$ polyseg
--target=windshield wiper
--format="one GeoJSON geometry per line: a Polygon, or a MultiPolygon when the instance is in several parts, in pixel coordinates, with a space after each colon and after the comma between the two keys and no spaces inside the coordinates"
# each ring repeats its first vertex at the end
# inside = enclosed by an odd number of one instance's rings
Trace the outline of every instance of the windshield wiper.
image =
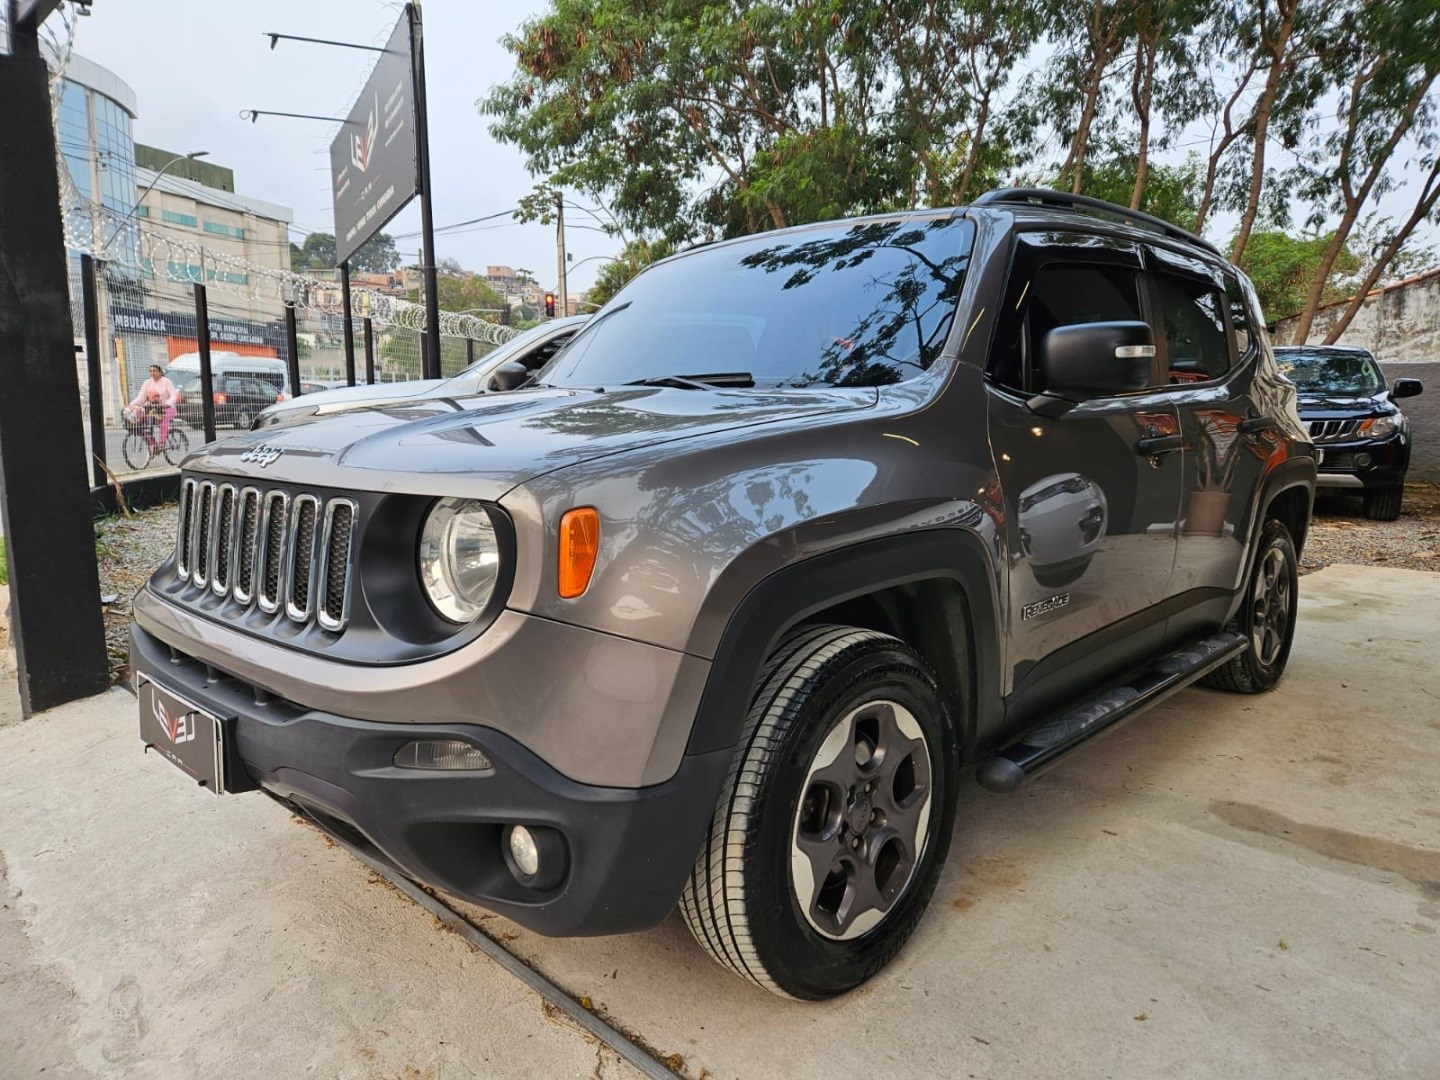
{"type": "Polygon", "coordinates": [[[753,375],[747,372],[724,372],[718,373],[656,376],[632,381],[624,384],[634,386],[670,386],[682,388],[707,390],[717,387],[730,387],[753,388],[755,384],[753,375]]]}

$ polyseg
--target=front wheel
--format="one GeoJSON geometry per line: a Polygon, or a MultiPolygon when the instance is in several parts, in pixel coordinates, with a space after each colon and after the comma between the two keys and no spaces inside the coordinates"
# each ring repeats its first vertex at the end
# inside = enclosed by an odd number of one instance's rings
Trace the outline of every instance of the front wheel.
{"type": "Polygon", "coordinates": [[[862,984],[890,961],[913,932],[931,897],[954,823],[955,743],[937,681],[924,660],[900,640],[880,633],[840,626],[809,627],[785,640],[765,668],[710,830],[682,896],[682,909],[697,941],[722,965],[776,994],[811,1000],[833,997],[862,984]]]}
{"type": "Polygon", "coordinates": [[[1397,484],[1389,486],[1370,489],[1365,491],[1363,496],[1365,516],[1370,520],[1391,521],[1398,519],[1401,511],[1404,491],[1403,485],[1397,484]]]}
{"type": "Polygon", "coordinates": [[[151,459],[151,451],[148,441],[142,436],[134,432],[128,432],[125,436],[122,443],[122,453],[125,461],[130,468],[137,471],[142,470],[148,465],[151,459]]]}
{"type": "Polygon", "coordinates": [[[1283,673],[1291,648],[1298,609],[1298,571],[1296,554],[1288,529],[1277,519],[1265,521],[1236,627],[1250,639],[1250,648],[1203,678],[1202,685],[1238,693],[1259,693],[1273,688],[1283,673]]]}
{"type": "Polygon", "coordinates": [[[172,426],[168,434],[164,450],[164,457],[169,464],[178,466],[189,451],[189,440],[186,432],[177,426],[172,426]]]}

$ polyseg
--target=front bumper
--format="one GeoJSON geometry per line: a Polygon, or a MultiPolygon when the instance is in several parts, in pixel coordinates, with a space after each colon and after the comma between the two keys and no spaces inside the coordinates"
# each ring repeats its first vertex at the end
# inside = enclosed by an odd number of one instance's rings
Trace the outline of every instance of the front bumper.
{"type": "Polygon", "coordinates": [[[1408,436],[1401,432],[1383,439],[1350,441],[1318,444],[1318,448],[1323,451],[1323,459],[1318,467],[1317,487],[1361,489],[1387,487],[1403,483],[1409,462],[1410,452],[1408,436]]]}
{"type": "Polygon", "coordinates": [[[678,898],[702,840],[733,754],[728,750],[684,757],[674,776],[663,784],[633,789],[592,786],[567,779],[511,737],[476,724],[388,723],[353,719],[294,705],[173,649],[140,627],[132,625],[132,669],[232,723],[234,753],[247,775],[269,793],[307,812],[325,827],[371,851],[409,877],[495,911],[536,932],[556,936],[610,934],[646,929],[664,918],[678,898]],[[563,835],[566,866],[558,886],[540,891],[523,887],[508,870],[502,851],[505,825],[549,826],[563,835]],[[494,768],[483,772],[449,773],[401,768],[392,764],[396,750],[412,739],[460,737],[483,748],[494,768]]]}

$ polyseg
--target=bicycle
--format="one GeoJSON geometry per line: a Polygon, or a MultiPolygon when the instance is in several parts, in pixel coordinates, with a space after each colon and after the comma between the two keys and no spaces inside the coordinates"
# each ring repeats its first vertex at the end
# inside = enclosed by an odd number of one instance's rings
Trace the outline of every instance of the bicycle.
{"type": "Polygon", "coordinates": [[[178,466],[189,451],[189,439],[178,416],[173,418],[163,447],[154,435],[164,412],[157,407],[147,407],[143,411],[126,409],[124,417],[126,434],[122,443],[122,454],[129,468],[137,471],[146,468],[157,455],[162,455],[169,464],[178,466]]]}

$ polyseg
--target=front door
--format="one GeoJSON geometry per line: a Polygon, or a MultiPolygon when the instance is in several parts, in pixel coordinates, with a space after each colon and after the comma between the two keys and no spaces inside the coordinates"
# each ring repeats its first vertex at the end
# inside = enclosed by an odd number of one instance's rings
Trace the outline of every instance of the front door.
{"type": "Polygon", "coordinates": [[[1034,413],[1025,402],[1043,389],[1035,362],[1038,343],[1050,329],[1074,323],[1146,319],[1139,248],[1126,241],[1102,236],[1038,233],[1020,235],[1007,289],[1006,318],[998,334],[990,380],[989,431],[1004,503],[1009,554],[1007,671],[1013,720],[1055,704],[1074,688],[1102,678],[1152,651],[1165,619],[1162,603],[1171,595],[1180,495],[1181,459],[1177,408],[1167,386],[1084,402],[1055,419],[1034,413]]]}

